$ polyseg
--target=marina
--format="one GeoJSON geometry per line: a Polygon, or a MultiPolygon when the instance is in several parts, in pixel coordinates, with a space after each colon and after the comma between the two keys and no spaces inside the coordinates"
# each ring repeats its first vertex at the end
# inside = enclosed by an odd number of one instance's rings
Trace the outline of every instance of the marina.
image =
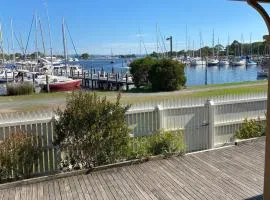
{"type": "MultiPolygon", "coordinates": [[[[66,71],[63,64],[61,69],[58,64],[51,73],[57,77],[65,77],[71,79],[80,79],[82,88],[90,89],[113,90],[127,90],[134,87],[131,74],[130,75],[128,65],[132,60],[122,59],[119,58],[114,60],[114,63],[107,59],[100,59],[82,60],[72,63],[66,71]]],[[[260,65],[254,64],[235,66],[230,63],[229,65],[225,64],[215,65],[217,66],[195,65],[185,65],[185,74],[187,78],[186,86],[193,86],[217,84],[232,83],[261,80],[267,79],[268,73],[260,65]]],[[[7,82],[18,82],[17,76],[19,72],[23,71],[24,67],[20,67],[20,70],[7,70],[7,79],[4,70],[6,68],[0,68],[1,73],[0,74],[1,87],[2,89],[7,82]]],[[[36,86],[41,82],[35,79],[33,73],[37,79],[38,72],[28,72],[33,75],[26,75],[27,70],[24,71],[24,81],[36,81],[36,86]]],[[[43,74],[43,85],[46,83],[45,77],[43,74]]],[[[3,94],[3,88],[0,94],[3,94]]],[[[224,61],[220,63],[226,62],[224,61]]]]}

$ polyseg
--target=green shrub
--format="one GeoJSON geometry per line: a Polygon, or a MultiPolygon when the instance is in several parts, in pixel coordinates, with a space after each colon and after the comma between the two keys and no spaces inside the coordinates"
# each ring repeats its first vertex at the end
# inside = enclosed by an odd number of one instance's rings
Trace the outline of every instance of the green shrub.
{"type": "Polygon", "coordinates": [[[128,160],[133,159],[139,159],[145,157],[151,156],[150,152],[149,151],[149,138],[152,136],[146,136],[142,137],[133,137],[129,139],[129,146],[126,157],[128,160]]]}
{"type": "Polygon", "coordinates": [[[179,63],[180,62],[169,59],[161,59],[154,63],[149,72],[149,79],[152,85],[152,90],[155,91],[171,91],[179,89],[180,87],[185,85],[186,81],[186,79],[184,69],[184,65],[179,63]]]}
{"type": "Polygon", "coordinates": [[[160,131],[149,138],[149,152],[153,155],[176,153],[182,153],[184,150],[184,145],[182,132],[180,131],[173,132],[171,131],[168,132],[160,131]]]}
{"type": "Polygon", "coordinates": [[[265,125],[259,119],[258,121],[251,119],[253,120],[249,120],[245,119],[243,126],[236,132],[235,137],[235,138],[242,139],[246,139],[251,138],[260,137],[265,135],[265,125]]]}
{"type": "Polygon", "coordinates": [[[134,85],[138,88],[142,86],[147,86],[149,82],[149,70],[150,70],[152,66],[157,60],[150,57],[148,57],[144,58],[135,60],[131,63],[130,64],[130,71],[133,77],[134,85]]]}
{"type": "Polygon", "coordinates": [[[170,131],[166,132],[164,131],[160,131],[150,136],[148,136],[131,138],[130,141],[129,146],[128,159],[141,158],[150,156],[161,155],[161,154],[166,155],[174,153],[180,153],[178,154],[184,153],[185,149],[184,141],[183,139],[183,135],[181,131],[170,131]]]}
{"type": "Polygon", "coordinates": [[[33,170],[33,166],[37,161],[40,155],[40,148],[36,144],[32,144],[32,137],[28,137],[26,133],[20,131],[13,134],[11,134],[9,138],[0,143],[0,182],[5,181],[12,178],[14,179],[23,178],[29,178],[32,174],[33,170]]]}
{"type": "Polygon", "coordinates": [[[24,95],[28,95],[33,93],[34,89],[33,90],[33,86],[32,84],[28,82],[23,82],[25,83],[13,83],[7,84],[7,95],[9,96],[24,95]]]}
{"type": "Polygon", "coordinates": [[[62,155],[64,159],[62,163],[65,167],[69,166],[72,168],[89,168],[100,165],[113,163],[117,162],[123,158],[128,148],[129,136],[130,131],[125,120],[125,112],[128,110],[129,106],[124,106],[120,105],[120,94],[115,103],[108,101],[104,98],[99,97],[94,93],[87,93],[81,91],[77,93],[73,92],[71,96],[67,100],[67,104],[65,110],[63,111],[59,109],[57,112],[59,118],[56,122],[55,127],[56,134],[55,145],[59,145],[61,151],[66,153],[62,155]]]}

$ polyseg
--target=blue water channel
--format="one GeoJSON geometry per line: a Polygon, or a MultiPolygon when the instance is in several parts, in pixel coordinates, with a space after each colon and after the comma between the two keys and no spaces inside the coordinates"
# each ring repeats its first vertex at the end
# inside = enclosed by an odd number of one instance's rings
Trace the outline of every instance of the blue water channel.
{"type": "MultiPolygon", "coordinates": [[[[205,85],[205,83],[210,84],[218,84],[249,81],[254,81],[258,80],[257,77],[257,72],[261,70],[261,66],[253,65],[251,66],[216,66],[212,67],[200,66],[185,66],[185,72],[187,79],[187,86],[201,85],[205,85]]],[[[94,69],[98,71],[102,70],[102,67],[105,72],[111,72],[113,67],[114,72],[121,72],[125,73],[128,69],[127,67],[128,61],[127,59],[116,59],[112,61],[115,63],[111,63],[111,60],[99,59],[94,59],[87,61],[81,61],[80,63],[86,71],[87,70],[94,69]]]]}

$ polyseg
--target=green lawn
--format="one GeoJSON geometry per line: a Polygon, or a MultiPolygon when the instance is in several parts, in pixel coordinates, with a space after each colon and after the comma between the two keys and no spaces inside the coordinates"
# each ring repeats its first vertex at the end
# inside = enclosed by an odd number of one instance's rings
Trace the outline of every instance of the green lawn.
{"type": "MultiPolygon", "coordinates": [[[[267,86],[266,81],[258,81],[254,82],[248,82],[242,83],[228,84],[205,86],[200,86],[190,87],[186,89],[180,91],[172,92],[150,93],[135,93],[121,92],[121,102],[125,104],[134,104],[146,102],[167,100],[167,99],[198,98],[208,97],[215,96],[221,96],[233,94],[238,95],[236,94],[258,93],[267,91],[267,86]]],[[[38,110],[55,109],[60,106],[62,107],[65,105],[66,97],[71,93],[63,92],[57,93],[46,93],[29,95],[19,96],[4,96],[0,97],[0,112],[13,111],[29,111],[38,110]]],[[[119,92],[95,92],[99,96],[106,96],[108,100],[115,100],[119,92]]]]}

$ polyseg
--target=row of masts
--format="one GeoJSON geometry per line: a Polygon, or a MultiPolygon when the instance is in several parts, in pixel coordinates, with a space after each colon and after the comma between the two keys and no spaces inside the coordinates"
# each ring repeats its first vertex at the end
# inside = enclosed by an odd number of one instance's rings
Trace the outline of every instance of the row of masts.
{"type": "MultiPolygon", "coordinates": [[[[15,64],[15,50],[14,39],[16,39],[19,47],[23,55],[24,60],[27,53],[27,49],[29,44],[30,37],[32,30],[33,23],[35,23],[35,58],[37,62],[39,57],[38,40],[38,31],[40,31],[43,50],[44,55],[46,55],[46,50],[45,45],[44,34],[40,18],[38,16],[36,12],[33,16],[33,17],[29,33],[27,38],[27,42],[25,47],[21,36],[20,34],[20,38],[17,37],[14,31],[13,24],[13,19],[10,20],[11,41],[11,49],[12,59],[12,63],[15,64]]],[[[4,47],[3,30],[1,22],[0,25],[0,43],[2,58],[4,64],[5,62],[5,54],[4,47]]],[[[49,27],[49,33],[50,49],[51,53],[50,58],[51,56],[51,63],[53,55],[52,52],[52,47],[51,34],[50,25],[48,25],[49,27]]],[[[7,36],[8,54],[9,56],[9,41],[7,36]]],[[[50,24],[49,22],[47,23],[50,24]]],[[[48,19],[49,20],[49,16],[48,19]]]]}
{"type": "MultiPolygon", "coordinates": [[[[39,53],[39,40],[38,42],[39,36],[39,32],[40,34],[42,47],[44,56],[46,56],[46,49],[45,44],[44,33],[41,21],[37,14],[36,12],[33,16],[32,21],[30,28],[29,34],[28,34],[26,46],[24,46],[23,41],[21,35],[20,36],[20,40],[19,40],[14,31],[13,24],[13,19],[10,20],[11,42],[11,46],[12,62],[15,66],[16,61],[15,54],[15,50],[14,39],[16,39],[23,56],[24,60],[25,60],[30,39],[32,30],[34,23],[35,29],[35,33],[34,38],[35,42],[35,59],[37,63],[40,56],[39,53]]],[[[76,49],[69,30],[67,25],[63,17],[62,26],[62,32],[63,42],[64,52],[65,64],[67,67],[68,59],[67,45],[66,34],[66,29],[68,33],[77,56],[78,56],[77,51],[76,49]]],[[[53,63],[53,59],[52,38],[50,20],[50,19],[47,6],[46,7],[46,11],[48,28],[49,40],[49,50],[51,66],[53,63]]],[[[5,58],[3,32],[3,28],[1,22],[0,24],[0,50],[3,58],[3,62],[4,64],[6,60],[5,58]]],[[[9,50],[9,44],[8,37],[7,37],[8,55],[10,55],[9,50]]]]}

